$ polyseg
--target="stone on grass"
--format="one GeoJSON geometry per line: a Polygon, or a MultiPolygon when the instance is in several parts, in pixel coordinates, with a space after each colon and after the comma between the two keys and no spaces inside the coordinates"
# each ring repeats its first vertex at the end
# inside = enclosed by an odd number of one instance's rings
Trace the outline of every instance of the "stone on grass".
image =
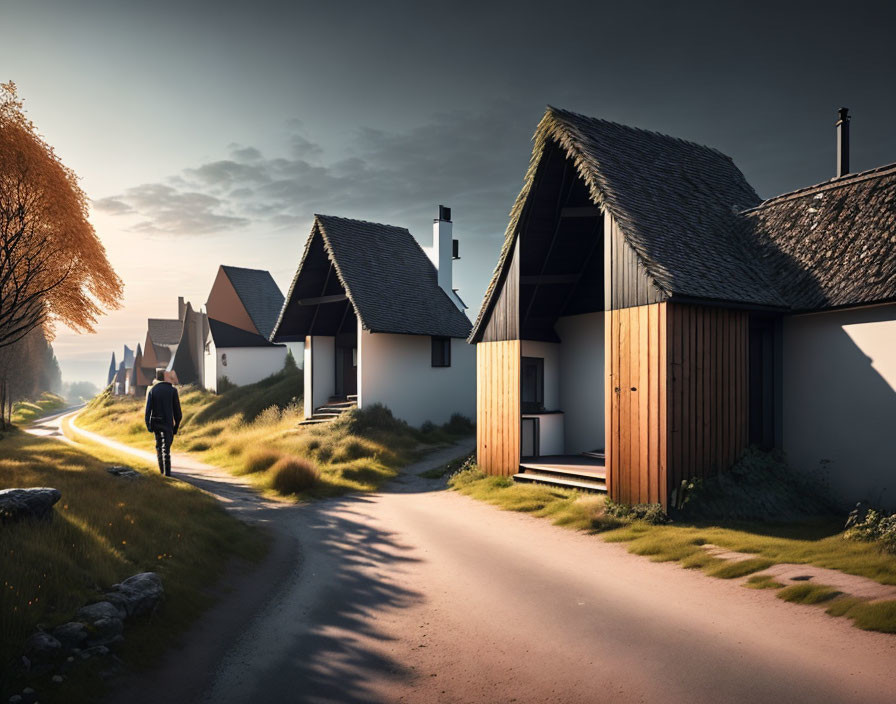
{"type": "Polygon", "coordinates": [[[95,645],[97,646],[92,646],[85,649],[79,653],[80,657],[85,660],[89,659],[92,657],[101,657],[109,655],[110,651],[108,647],[101,645],[95,645]]]}
{"type": "Polygon", "coordinates": [[[71,650],[78,648],[88,637],[87,626],[81,622],[68,622],[53,629],[52,634],[61,644],[64,649],[71,650]]]}
{"type": "Polygon", "coordinates": [[[53,506],[61,497],[61,492],[55,488],[43,487],[35,488],[14,488],[0,490],[0,522],[11,522],[29,518],[51,518],[53,506]]]}
{"type": "Polygon", "coordinates": [[[123,630],[123,621],[115,616],[114,618],[102,618],[93,622],[92,627],[88,642],[90,646],[105,645],[121,642],[123,630]]]}
{"type": "Polygon", "coordinates": [[[124,618],[125,612],[114,605],[107,600],[88,605],[81,608],[77,613],[77,617],[84,622],[91,624],[103,618],[112,618],[119,619],[124,618]]]}
{"type": "Polygon", "coordinates": [[[144,477],[141,473],[129,467],[118,465],[114,466],[110,466],[106,468],[107,472],[115,476],[131,479],[140,478],[144,477]]]}
{"type": "Polygon", "coordinates": [[[29,660],[45,660],[54,657],[60,652],[61,644],[56,638],[49,634],[40,631],[31,635],[25,642],[25,650],[29,660]]]}
{"type": "Polygon", "coordinates": [[[144,572],[132,576],[115,586],[112,591],[106,594],[106,599],[124,612],[126,619],[153,611],[164,594],[164,591],[161,580],[155,572],[144,572]]]}

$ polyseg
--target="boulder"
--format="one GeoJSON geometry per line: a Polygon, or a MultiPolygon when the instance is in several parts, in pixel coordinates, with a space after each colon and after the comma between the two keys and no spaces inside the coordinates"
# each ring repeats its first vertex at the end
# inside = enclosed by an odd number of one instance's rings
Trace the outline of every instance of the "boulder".
{"type": "Polygon", "coordinates": [[[107,472],[115,476],[131,479],[142,478],[143,476],[141,473],[131,468],[124,466],[117,465],[115,466],[110,466],[106,468],[107,472]]]}
{"type": "Polygon", "coordinates": [[[105,646],[123,641],[122,633],[124,628],[122,620],[116,617],[110,618],[101,618],[93,622],[88,641],[89,646],[103,645],[105,646]]]}
{"type": "Polygon", "coordinates": [[[68,622],[53,629],[52,634],[61,644],[64,649],[71,650],[79,647],[88,638],[88,633],[86,625],[81,622],[68,622]]]}
{"type": "Polygon", "coordinates": [[[125,617],[125,612],[106,600],[85,606],[78,610],[77,615],[78,619],[86,623],[91,624],[103,618],[112,618],[121,619],[125,617]]]}
{"type": "Polygon", "coordinates": [[[108,647],[101,645],[97,645],[86,648],[78,654],[82,659],[86,660],[92,657],[103,657],[109,655],[110,651],[108,647]]]}
{"type": "Polygon", "coordinates": [[[164,591],[160,577],[154,572],[146,572],[137,574],[123,581],[106,594],[106,599],[124,612],[124,617],[129,618],[150,612],[155,609],[164,594],[164,591]]]}
{"type": "Polygon", "coordinates": [[[61,492],[55,488],[43,487],[33,488],[14,488],[0,490],[0,522],[11,522],[29,518],[51,518],[53,506],[61,497],[61,492]]]}
{"type": "Polygon", "coordinates": [[[31,661],[52,659],[61,652],[61,642],[51,635],[42,631],[38,631],[30,636],[25,642],[25,650],[27,658],[31,661]]]}

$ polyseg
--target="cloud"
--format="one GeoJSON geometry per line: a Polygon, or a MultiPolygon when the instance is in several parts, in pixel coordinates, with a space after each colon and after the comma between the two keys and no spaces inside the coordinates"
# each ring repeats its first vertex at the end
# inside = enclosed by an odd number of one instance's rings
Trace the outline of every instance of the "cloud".
{"type": "Polygon", "coordinates": [[[528,141],[533,122],[514,119],[515,112],[504,104],[495,104],[483,112],[455,111],[436,114],[424,124],[398,133],[363,127],[356,130],[339,153],[329,153],[308,134],[300,121],[289,121],[290,133],[281,154],[269,156],[254,146],[230,144],[227,157],[187,168],[160,183],[143,184],[94,202],[96,208],[110,214],[132,217],[138,231],[184,236],[238,230],[253,225],[266,225],[276,230],[309,223],[313,213],[319,212],[382,221],[418,229],[429,224],[438,203],[453,206],[457,223],[460,217],[470,228],[495,237],[502,234],[509,208],[521,182],[528,156],[528,141]]]}

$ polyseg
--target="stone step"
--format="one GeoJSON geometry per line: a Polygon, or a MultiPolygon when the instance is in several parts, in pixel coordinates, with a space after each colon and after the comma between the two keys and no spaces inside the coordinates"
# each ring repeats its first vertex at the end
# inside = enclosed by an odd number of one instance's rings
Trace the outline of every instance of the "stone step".
{"type": "Polygon", "coordinates": [[[607,490],[605,481],[597,479],[592,479],[581,477],[574,477],[562,476],[555,474],[543,474],[528,470],[513,475],[513,480],[520,483],[534,483],[593,492],[606,493],[607,490]]]}

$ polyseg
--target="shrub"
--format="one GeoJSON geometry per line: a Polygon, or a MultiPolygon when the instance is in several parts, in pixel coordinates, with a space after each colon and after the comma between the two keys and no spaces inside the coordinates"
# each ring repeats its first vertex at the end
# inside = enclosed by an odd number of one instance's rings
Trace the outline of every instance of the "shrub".
{"type": "Polygon", "coordinates": [[[861,501],[849,515],[846,524],[846,530],[844,535],[847,539],[866,542],[878,542],[885,551],[896,554],[896,514],[890,514],[870,507],[861,501]]]}
{"type": "Polygon", "coordinates": [[[668,517],[664,512],[661,504],[638,504],[630,505],[622,503],[618,503],[607,497],[604,504],[604,512],[609,516],[625,520],[641,520],[647,523],[657,525],[664,524],[670,522],[668,517]]]}
{"type": "Polygon", "coordinates": [[[217,383],[217,387],[216,392],[219,394],[223,394],[233,389],[237,388],[237,385],[229,380],[229,379],[225,374],[217,383]]]}
{"type": "Polygon", "coordinates": [[[243,467],[244,473],[256,473],[266,471],[281,459],[282,455],[276,451],[264,449],[256,449],[247,454],[243,461],[243,467]]]}
{"type": "Polygon", "coordinates": [[[447,424],[444,425],[444,430],[454,435],[468,435],[473,433],[475,429],[475,426],[471,420],[465,416],[456,413],[452,415],[447,424]]]}
{"type": "Polygon", "coordinates": [[[196,452],[203,452],[208,450],[211,446],[209,442],[202,440],[198,440],[189,445],[188,450],[196,452]]]}
{"type": "Polygon", "coordinates": [[[292,456],[282,458],[271,468],[271,488],[283,495],[297,494],[309,490],[317,482],[319,475],[317,467],[308,459],[292,456]]]}
{"type": "Polygon", "coordinates": [[[349,434],[358,435],[378,431],[409,432],[409,427],[406,423],[395,418],[390,409],[381,404],[377,403],[362,409],[354,409],[343,414],[335,423],[342,425],[349,434]]]}
{"type": "Polygon", "coordinates": [[[279,423],[281,418],[281,410],[277,405],[272,405],[265,409],[257,416],[253,422],[254,425],[261,427],[268,426],[268,427],[273,426],[279,423]]]}

